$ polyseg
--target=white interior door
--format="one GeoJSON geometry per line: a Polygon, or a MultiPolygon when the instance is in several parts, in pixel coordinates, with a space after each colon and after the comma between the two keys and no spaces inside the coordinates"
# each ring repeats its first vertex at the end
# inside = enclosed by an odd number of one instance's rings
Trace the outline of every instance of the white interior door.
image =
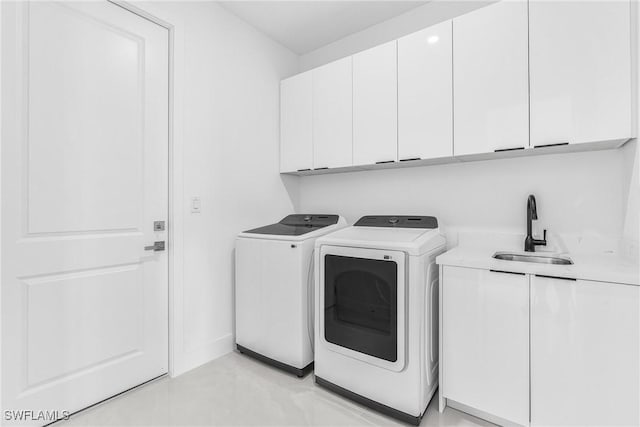
{"type": "MultiPolygon", "coordinates": [[[[154,231],[154,221],[167,220],[168,182],[168,30],[109,2],[35,3],[2,3],[2,330],[2,410],[75,411],[168,372],[168,293],[167,252],[145,251],[143,246],[166,240],[166,231],[154,231]]],[[[47,418],[33,424],[47,424],[47,418]]]]}

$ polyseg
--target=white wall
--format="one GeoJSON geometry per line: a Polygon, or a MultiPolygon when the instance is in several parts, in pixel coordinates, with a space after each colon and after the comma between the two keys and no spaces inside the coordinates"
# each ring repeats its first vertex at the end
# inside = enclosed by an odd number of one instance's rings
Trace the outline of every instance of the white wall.
{"type": "Polygon", "coordinates": [[[351,35],[306,54],[300,57],[300,71],[305,71],[338,59],[395,39],[446,20],[469,12],[492,3],[497,0],[435,0],[410,11],[351,35]]]}
{"type": "Polygon", "coordinates": [[[279,219],[295,209],[297,181],[293,178],[280,176],[278,172],[279,118],[279,80],[298,71],[298,57],[212,2],[139,2],[134,5],[175,26],[175,89],[174,176],[173,189],[177,208],[172,226],[174,233],[173,307],[171,331],[172,347],[172,374],[176,375],[232,350],[233,346],[233,276],[234,238],[239,231],[279,219]],[[192,215],[189,204],[191,196],[201,196],[202,213],[192,215]]]}
{"type": "MultiPolygon", "coordinates": [[[[640,152],[636,144],[631,145],[629,144],[624,148],[625,152],[625,159],[623,167],[626,173],[625,178],[625,191],[626,197],[623,202],[625,206],[625,215],[622,234],[626,248],[630,255],[638,259],[640,263],[640,152]]],[[[640,55],[637,47],[640,46],[640,8],[638,0],[631,3],[632,13],[632,38],[635,42],[635,49],[632,49],[632,60],[633,72],[632,77],[635,83],[632,96],[632,101],[637,114],[633,121],[636,131],[636,135],[640,135],[640,110],[638,108],[640,97],[640,83],[639,79],[640,63],[640,55]]]]}
{"type": "MultiPolygon", "coordinates": [[[[626,202],[626,214],[623,232],[623,236],[629,244],[629,251],[638,259],[640,265],[640,151],[636,144],[634,152],[629,149],[626,157],[627,161],[626,169],[630,171],[628,177],[629,182],[628,195],[626,202]]],[[[640,135],[640,95],[640,55],[639,51],[640,43],[640,6],[638,0],[632,3],[632,17],[633,15],[632,35],[636,48],[632,50],[632,58],[634,66],[633,72],[633,76],[635,83],[633,102],[637,112],[634,124],[636,128],[636,136],[640,135]]]]}
{"type": "Polygon", "coordinates": [[[526,228],[526,201],[529,194],[536,195],[539,218],[538,229],[548,228],[550,242],[556,246],[560,234],[563,243],[573,248],[576,242],[592,242],[597,245],[607,238],[607,249],[618,250],[615,240],[621,236],[626,213],[627,192],[630,173],[625,158],[635,151],[635,142],[625,149],[539,156],[409,168],[302,177],[300,185],[301,211],[336,213],[344,214],[350,223],[367,214],[388,214],[433,215],[438,217],[454,246],[457,239],[457,232],[463,230],[480,230],[487,232],[524,233],[526,228]]]}
{"type": "Polygon", "coordinates": [[[639,170],[640,166],[640,154],[636,142],[623,148],[625,161],[624,159],[623,171],[625,171],[624,181],[623,196],[626,195],[623,201],[624,211],[625,214],[622,232],[622,236],[627,246],[627,251],[636,258],[640,257],[640,174],[639,170]]]}

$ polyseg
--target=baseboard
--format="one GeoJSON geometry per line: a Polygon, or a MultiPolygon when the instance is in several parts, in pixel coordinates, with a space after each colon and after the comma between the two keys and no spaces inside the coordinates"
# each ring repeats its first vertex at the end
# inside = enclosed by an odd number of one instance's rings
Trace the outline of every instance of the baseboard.
{"type": "Polygon", "coordinates": [[[225,355],[233,351],[235,343],[233,334],[228,334],[191,351],[179,352],[174,355],[173,371],[170,373],[171,377],[176,377],[191,370],[225,355]]]}
{"type": "Polygon", "coordinates": [[[509,420],[504,419],[461,403],[447,398],[446,401],[446,406],[450,407],[457,410],[464,412],[473,416],[484,420],[500,426],[510,427],[511,426],[516,427],[520,427],[521,425],[509,420]]]}

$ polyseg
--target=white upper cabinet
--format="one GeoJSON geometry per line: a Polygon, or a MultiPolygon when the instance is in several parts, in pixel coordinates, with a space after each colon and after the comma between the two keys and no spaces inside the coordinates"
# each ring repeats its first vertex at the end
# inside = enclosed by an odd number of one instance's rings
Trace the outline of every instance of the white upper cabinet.
{"type": "Polygon", "coordinates": [[[451,156],[453,155],[452,66],[452,21],[447,21],[402,38],[398,40],[398,160],[403,160],[420,158],[424,159],[451,156]]]}
{"type": "Polygon", "coordinates": [[[453,20],[454,151],[455,155],[473,154],[505,149],[525,148],[529,146],[528,97],[528,32],[527,1],[503,1],[487,6],[453,20]]]}
{"type": "Polygon", "coordinates": [[[313,70],[313,169],[351,166],[353,164],[352,123],[352,58],[348,57],[313,70]]]}
{"type": "Polygon", "coordinates": [[[640,287],[636,286],[580,280],[571,280],[531,276],[531,425],[536,426],[562,425],[585,426],[640,426],[640,287]]]}
{"type": "Polygon", "coordinates": [[[281,81],[280,92],[281,96],[280,105],[280,172],[290,172],[313,168],[312,139],[312,72],[306,72],[281,81]]]}
{"type": "Polygon", "coordinates": [[[589,1],[548,1],[530,0],[531,146],[564,143],[576,143],[629,138],[633,136],[631,97],[631,55],[630,4],[629,0],[589,1]]]}
{"type": "MultiPolygon", "coordinates": [[[[444,158],[563,144],[602,142],[592,147],[615,147],[635,136],[634,73],[632,62],[637,47],[633,38],[632,0],[592,0],[588,1],[552,0],[502,0],[453,19],[287,79],[281,82],[281,172],[369,165],[406,160],[444,158]]],[[[588,149],[588,144],[573,149],[588,149]]]]}
{"type": "Polygon", "coordinates": [[[397,161],[397,57],[396,40],[359,53],[353,56],[353,156],[354,164],[359,165],[393,161],[397,161]]]}

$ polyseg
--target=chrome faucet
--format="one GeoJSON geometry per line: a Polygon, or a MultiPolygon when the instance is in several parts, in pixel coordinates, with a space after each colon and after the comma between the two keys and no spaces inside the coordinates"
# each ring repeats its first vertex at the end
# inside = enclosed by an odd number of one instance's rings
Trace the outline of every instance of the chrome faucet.
{"type": "Polygon", "coordinates": [[[527,235],[525,241],[524,250],[527,252],[535,252],[535,246],[546,246],[547,242],[546,239],[546,235],[547,229],[544,230],[544,236],[542,240],[536,239],[532,236],[532,220],[538,220],[537,214],[536,201],[534,195],[529,195],[527,203],[527,235]]]}

